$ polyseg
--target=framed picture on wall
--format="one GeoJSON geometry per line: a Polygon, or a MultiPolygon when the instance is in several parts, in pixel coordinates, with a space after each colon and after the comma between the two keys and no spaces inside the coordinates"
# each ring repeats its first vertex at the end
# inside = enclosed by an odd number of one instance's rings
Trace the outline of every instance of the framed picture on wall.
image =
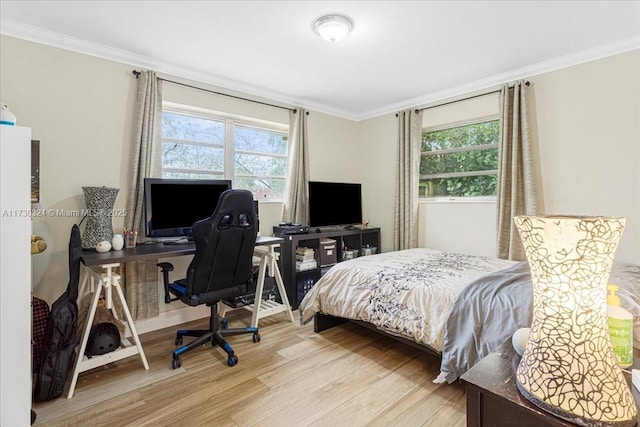
{"type": "Polygon", "coordinates": [[[40,203],[40,175],[39,168],[40,146],[40,140],[31,140],[31,201],[32,205],[40,203]]]}

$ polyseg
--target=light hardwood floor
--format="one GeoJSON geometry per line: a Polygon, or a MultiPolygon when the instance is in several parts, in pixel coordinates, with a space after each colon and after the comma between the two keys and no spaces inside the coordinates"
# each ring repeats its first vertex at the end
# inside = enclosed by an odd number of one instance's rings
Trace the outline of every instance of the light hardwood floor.
{"type": "MultiPolygon", "coordinates": [[[[66,394],[53,401],[33,405],[38,417],[34,425],[71,426],[82,425],[127,426],[200,425],[217,426],[465,426],[465,391],[460,384],[436,384],[432,382],[439,372],[439,359],[354,324],[344,324],[318,334],[314,334],[312,324],[302,326],[288,322],[283,313],[260,320],[261,343],[253,343],[250,334],[228,338],[239,358],[238,366],[228,367],[222,349],[207,346],[183,355],[183,367],[173,371],[170,366],[176,327],[141,335],[141,339],[150,365],[150,371],[144,371],[139,358],[133,357],[81,374],[73,399],[67,399],[66,394]]],[[[241,310],[228,313],[230,328],[249,324],[251,313],[241,310]]],[[[183,325],[187,328],[206,328],[207,319],[183,325]]]]}

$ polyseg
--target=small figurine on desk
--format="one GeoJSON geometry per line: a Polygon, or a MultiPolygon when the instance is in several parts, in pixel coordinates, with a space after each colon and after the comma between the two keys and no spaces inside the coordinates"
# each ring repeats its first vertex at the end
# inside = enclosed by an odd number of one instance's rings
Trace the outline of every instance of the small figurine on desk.
{"type": "Polygon", "coordinates": [[[115,250],[119,250],[123,249],[124,245],[124,239],[122,235],[123,234],[115,234],[112,239],[112,248],[115,250]]]}
{"type": "Polygon", "coordinates": [[[367,228],[369,223],[369,221],[368,220],[364,220],[363,218],[362,224],[362,228],[367,228]]]}
{"type": "Polygon", "coordinates": [[[105,240],[103,240],[98,243],[95,248],[97,252],[102,253],[109,252],[111,249],[111,243],[105,240]]]}

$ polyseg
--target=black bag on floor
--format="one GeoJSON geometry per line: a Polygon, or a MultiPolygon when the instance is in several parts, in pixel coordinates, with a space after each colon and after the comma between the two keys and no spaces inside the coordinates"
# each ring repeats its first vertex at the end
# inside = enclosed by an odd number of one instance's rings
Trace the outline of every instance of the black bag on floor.
{"type": "Polygon", "coordinates": [[[46,332],[46,328],[49,316],[50,310],[49,306],[47,302],[32,295],[31,309],[32,307],[32,373],[34,374],[39,371],[42,353],[44,346],[44,339],[46,332]]]}
{"type": "Polygon", "coordinates": [[[53,303],[47,324],[41,361],[33,396],[33,401],[40,402],[55,399],[63,393],[67,377],[69,365],[73,355],[76,342],[76,334],[78,310],[77,303],[82,245],[80,232],[78,226],[74,225],[71,231],[69,246],[69,282],[66,292],[53,303]]]}

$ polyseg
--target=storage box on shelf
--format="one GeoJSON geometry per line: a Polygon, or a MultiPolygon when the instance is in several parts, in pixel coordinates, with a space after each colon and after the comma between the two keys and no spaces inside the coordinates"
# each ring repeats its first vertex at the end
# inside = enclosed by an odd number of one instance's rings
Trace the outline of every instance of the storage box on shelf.
{"type": "Polygon", "coordinates": [[[366,246],[362,247],[361,252],[361,256],[365,256],[372,255],[377,253],[377,247],[373,246],[371,246],[367,244],[366,246]]]}
{"type": "Polygon", "coordinates": [[[337,262],[345,260],[345,253],[352,258],[362,253],[371,254],[376,253],[380,245],[380,229],[373,227],[353,228],[354,229],[336,228],[302,234],[286,235],[280,249],[281,255],[280,260],[282,277],[288,297],[293,309],[297,309],[304,296],[328,269],[337,262]],[[300,268],[302,262],[309,262],[306,268],[300,268]],[[311,258],[313,258],[316,265],[312,266],[311,258]]]}
{"type": "Polygon", "coordinates": [[[345,260],[349,260],[358,257],[358,249],[352,249],[344,248],[343,251],[343,255],[342,259],[345,260]]]}
{"type": "Polygon", "coordinates": [[[336,239],[324,238],[320,240],[320,266],[324,267],[333,265],[337,263],[337,252],[336,239]]]}

